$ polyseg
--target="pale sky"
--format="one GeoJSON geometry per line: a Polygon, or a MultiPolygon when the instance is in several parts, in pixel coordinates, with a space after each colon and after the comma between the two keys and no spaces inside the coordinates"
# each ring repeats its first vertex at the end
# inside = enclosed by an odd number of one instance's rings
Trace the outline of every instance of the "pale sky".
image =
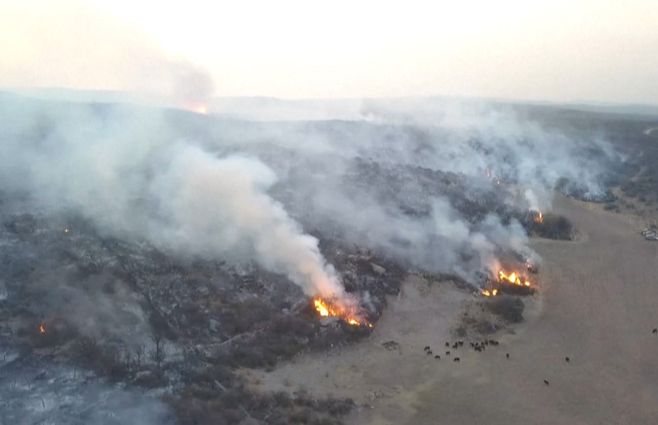
{"type": "Polygon", "coordinates": [[[658,0],[469,0],[401,1],[341,0],[323,1],[263,0],[205,1],[121,0],[0,0],[0,87],[63,87],[109,90],[125,90],[165,94],[172,90],[172,76],[192,70],[212,76],[215,96],[271,96],[287,98],[315,98],[420,96],[435,95],[492,97],[536,100],[634,102],[658,104],[658,0]]]}

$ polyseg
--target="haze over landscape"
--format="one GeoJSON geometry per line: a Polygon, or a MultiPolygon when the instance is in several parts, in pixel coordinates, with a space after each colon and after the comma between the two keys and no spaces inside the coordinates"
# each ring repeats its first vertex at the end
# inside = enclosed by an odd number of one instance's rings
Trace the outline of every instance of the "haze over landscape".
{"type": "Polygon", "coordinates": [[[658,60],[658,9],[654,1],[543,1],[271,2],[7,0],[0,15],[0,359],[0,424],[242,425],[289,424],[658,424],[658,280],[658,60]]]}
{"type": "Polygon", "coordinates": [[[658,11],[653,0],[632,0],[621,3],[613,0],[543,1],[504,0],[493,2],[481,0],[453,1],[338,1],[321,3],[287,0],[280,2],[249,1],[239,2],[193,0],[188,2],[71,0],[53,2],[42,0],[6,0],[0,20],[3,30],[0,87],[65,87],[81,89],[133,91],[172,95],[172,78],[186,70],[177,67],[181,61],[203,70],[214,80],[213,94],[219,96],[266,96],[288,98],[350,98],[442,95],[550,101],[586,101],[655,104],[658,97],[657,31],[658,11]]]}

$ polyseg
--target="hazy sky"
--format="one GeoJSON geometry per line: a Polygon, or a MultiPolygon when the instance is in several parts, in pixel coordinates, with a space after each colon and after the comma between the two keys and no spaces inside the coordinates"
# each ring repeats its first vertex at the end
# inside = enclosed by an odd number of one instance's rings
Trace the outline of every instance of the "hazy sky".
{"type": "Polygon", "coordinates": [[[180,74],[202,75],[204,69],[214,80],[214,93],[221,96],[250,95],[286,97],[368,97],[422,95],[458,95],[547,100],[580,100],[658,103],[658,0],[490,0],[380,1],[361,0],[303,1],[281,0],[275,1],[51,0],[0,0],[0,87],[56,86],[61,87],[130,90],[163,94],[180,89],[180,74]]]}

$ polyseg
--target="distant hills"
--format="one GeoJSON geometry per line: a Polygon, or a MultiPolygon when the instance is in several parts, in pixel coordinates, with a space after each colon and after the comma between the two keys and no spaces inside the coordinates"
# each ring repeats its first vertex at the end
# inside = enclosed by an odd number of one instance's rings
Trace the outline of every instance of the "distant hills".
{"type": "MultiPolygon", "coordinates": [[[[467,98],[434,96],[401,98],[331,99],[285,99],[270,97],[213,97],[208,106],[209,113],[228,116],[239,119],[266,121],[360,120],[368,117],[367,111],[380,105],[415,102],[422,103],[441,102],[471,104],[494,104],[499,106],[522,107],[545,107],[597,113],[643,116],[652,118],[658,116],[658,105],[634,104],[620,104],[593,102],[568,102],[564,103],[499,99],[491,98],[467,98]]],[[[3,92],[41,99],[85,103],[121,103],[161,107],[179,107],[174,99],[168,97],[149,94],[96,90],[78,90],[62,88],[36,88],[32,89],[4,89],[3,92]]]]}

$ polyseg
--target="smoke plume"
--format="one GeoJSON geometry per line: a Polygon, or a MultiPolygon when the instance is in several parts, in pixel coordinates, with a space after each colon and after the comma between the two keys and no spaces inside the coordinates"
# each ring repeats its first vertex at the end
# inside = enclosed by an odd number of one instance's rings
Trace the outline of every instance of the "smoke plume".
{"type": "Polygon", "coordinates": [[[144,238],[163,250],[186,256],[230,260],[236,262],[254,261],[268,270],[285,274],[309,295],[345,296],[333,267],[327,264],[319,250],[317,238],[304,233],[300,225],[291,219],[281,204],[268,195],[268,191],[276,181],[275,173],[259,159],[236,155],[221,156],[209,153],[197,144],[176,140],[158,112],[123,108],[97,109],[75,106],[61,107],[28,102],[17,102],[4,105],[0,113],[10,123],[1,147],[3,190],[28,194],[36,205],[50,209],[79,211],[107,233],[132,239],[144,238]]]}
{"type": "Polygon", "coordinates": [[[513,211],[550,207],[550,191],[556,188],[592,197],[602,194],[605,163],[614,159],[603,139],[579,140],[526,119],[510,108],[424,100],[366,101],[351,121],[285,122],[249,122],[119,106],[60,104],[5,97],[0,105],[0,114],[5,124],[0,151],[1,190],[26,194],[41,208],[79,211],[107,234],[130,239],[145,239],[160,249],[186,256],[256,263],[269,270],[286,275],[309,295],[345,296],[339,276],[319,251],[317,238],[304,232],[304,228],[341,238],[344,242],[376,249],[425,270],[456,274],[474,283],[478,272],[494,268],[500,252],[508,250],[537,260],[521,224],[498,209],[513,211]]]}
{"type": "Polygon", "coordinates": [[[309,295],[342,296],[342,289],[333,267],[327,264],[319,250],[317,239],[304,233],[299,224],[291,219],[281,204],[270,197],[267,192],[277,180],[273,171],[257,159],[234,155],[220,158],[209,154],[200,148],[187,145],[178,145],[167,153],[167,162],[162,167],[162,173],[154,177],[151,188],[156,204],[160,206],[161,219],[151,223],[162,228],[160,235],[150,237],[163,247],[173,247],[179,252],[207,257],[232,258],[237,261],[244,257],[251,258],[267,269],[285,274],[309,295]]]}

